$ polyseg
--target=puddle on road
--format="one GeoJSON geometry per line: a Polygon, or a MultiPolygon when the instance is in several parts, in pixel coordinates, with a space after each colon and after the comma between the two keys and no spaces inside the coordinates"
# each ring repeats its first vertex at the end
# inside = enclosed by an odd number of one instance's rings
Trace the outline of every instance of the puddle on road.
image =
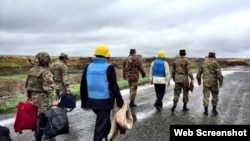
{"type": "Polygon", "coordinates": [[[14,123],[15,119],[16,118],[11,118],[9,119],[8,119],[0,121],[0,125],[4,126],[9,124],[14,123]]]}
{"type": "Polygon", "coordinates": [[[141,121],[146,118],[151,116],[155,111],[156,110],[149,110],[151,111],[137,113],[136,116],[137,121],[141,121]]]}
{"type": "MultiPolygon", "coordinates": [[[[136,117],[137,121],[142,121],[147,118],[153,115],[154,112],[155,114],[156,110],[154,107],[152,110],[148,110],[147,108],[147,111],[140,111],[136,113],[136,117]]],[[[164,110],[165,107],[169,107],[173,104],[172,100],[168,101],[164,101],[163,108],[164,110]]]]}

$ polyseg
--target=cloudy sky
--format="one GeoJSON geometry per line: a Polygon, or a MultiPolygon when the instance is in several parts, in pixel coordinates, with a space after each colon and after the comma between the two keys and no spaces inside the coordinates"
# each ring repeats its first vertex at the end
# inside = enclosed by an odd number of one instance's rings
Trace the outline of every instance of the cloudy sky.
{"type": "Polygon", "coordinates": [[[166,51],[168,57],[173,57],[177,55],[180,49],[186,49],[188,57],[204,57],[210,52],[216,52],[217,57],[235,58],[242,57],[250,57],[250,0],[0,0],[0,55],[34,55],[40,51],[45,51],[54,56],[58,55],[62,52],[66,53],[70,56],[93,56],[93,51],[97,45],[103,43],[108,45],[110,49],[112,57],[123,57],[128,55],[130,48],[135,48],[138,53],[146,57],[156,56],[157,52],[161,50],[166,51]]]}

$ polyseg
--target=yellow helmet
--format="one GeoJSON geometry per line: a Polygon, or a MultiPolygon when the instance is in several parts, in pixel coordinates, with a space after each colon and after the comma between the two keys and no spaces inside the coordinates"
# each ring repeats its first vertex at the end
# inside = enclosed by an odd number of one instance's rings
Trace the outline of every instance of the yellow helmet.
{"type": "Polygon", "coordinates": [[[166,54],[165,51],[159,51],[158,53],[158,57],[162,58],[166,58],[166,54]]]}
{"type": "Polygon", "coordinates": [[[106,57],[110,57],[110,52],[108,46],[104,44],[101,44],[97,46],[94,52],[95,57],[96,55],[100,55],[106,57]]]}

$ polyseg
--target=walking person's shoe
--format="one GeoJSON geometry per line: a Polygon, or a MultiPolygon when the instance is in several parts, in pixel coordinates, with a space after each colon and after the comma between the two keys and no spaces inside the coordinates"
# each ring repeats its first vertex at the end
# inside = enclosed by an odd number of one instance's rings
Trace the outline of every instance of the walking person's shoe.
{"type": "Polygon", "coordinates": [[[161,111],[161,107],[158,105],[154,104],[154,108],[155,107],[157,111],[161,111]]]}
{"type": "Polygon", "coordinates": [[[135,101],[130,101],[129,107],[130,106],[132,108],[138,106],[133,102],[135,101]]]}
{"type": "Polygon", "coordinates": [[[36,132],[35,135],[35,141],[42,141],[43,134],[39,134],[35,131],[36,132]]]}
{"type": "Polygon", "coordinates": [[[203,114],[207,116],[208,114],[208,107],[204,107],[204,113],[203,114]]]}
{"type": "Polygon", "coordinates": [[[216,106],[213,106],[212,113],[215,115],[219,114],[218,113],[216,109],[216,106]]]}
{"type": "MultiPolygon", "coordinates": [[[[37,127],[37,129],[35,129],[35,135],[34,133],[35,139],[35,141],[42,141],[44,130],[45,129],[41,128],[37,127]]],[[[38,119],[39,121],[39,118],[38,119]]]]}
{"type": "Polygon", "coordinates": [[[174,112],[176,107],[176,106],[173,105],[171,109],[171,112],[174,112]]]}
{"type": "Polygon", "coordinates": [[[42,141],[42,136],[41,138],[35,137],[35,141],[42,141]]]}
{"type": "Polygon", "coordinates": [[[186,112],[190,110],[187,108],[187,103],[184,103],[183,108],[183,112],[186,112]]]}
{"type": "Polygon", "coordinates": [[[177,105],[177,101],[174,101],[174,103],[171,109],[171,112],[174,112],[177,105]]]}

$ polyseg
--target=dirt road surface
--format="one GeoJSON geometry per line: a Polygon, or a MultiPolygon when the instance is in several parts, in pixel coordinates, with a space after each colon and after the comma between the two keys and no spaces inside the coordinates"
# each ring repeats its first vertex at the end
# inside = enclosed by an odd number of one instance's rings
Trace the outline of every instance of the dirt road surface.
{"type": "MultiPolygon", "coordinates": [[[[218,110],[219,114],[215,116],[211,114],[211,104],[209,107],[209,112],[208,116],[203,116],[203,104],[202,100],[203,96],[202,91],[202,86],[197,86],[197,82],[195,79],[195,85],[193,93],[190,93],[190,97],[188,105],[190,111],[186,112],[182,112],[182,96],[181,96],[174,114],[170,111],[172,104],[174,83],[171,80],[171,84],[166,89],[166,93],[164,99],[164,105],[162,110],[158,113],[153,106],[155,99],[155,95],[153,85],[147,84],[148,85],[139,86],[138,92],[136,100],[137,107],[132,109],[132,111],[136,117],[134,125],[132,129],[127,131],[126,134],[119,134],[116,140],[123,141],[170,141],[170,125],[177,124],[202,125],[206,124],[209,125],[211,124],[220,125],[224,124],[235,125],[241,124],[246,125],[250,125],[250,82],[249,84],[250,76],[250,67],[236,66],[238,67],[230,67],[222,69],[224,77],[224,83],[223,88],[220,89],[219,96],[218,110]]],[[[73,111],[68,114],[70,125],[70,134],[57,136],[56,141],[92,141],[93,136],[95,117],[92,111],[83,111],[80,107],[80,103],[78,100],[77,107],[73,111]]],[[[27,130],[20,134],[14,132],[13,125],[15,118],[15,113],[8,114],[0,115],[0,124],[10,128],[13,141],[34,141],[34,132],[27,130]]],[[[126,89],[121,91],[124,99],[128,104],[129,100],[129,91],[126,89]]]]}

